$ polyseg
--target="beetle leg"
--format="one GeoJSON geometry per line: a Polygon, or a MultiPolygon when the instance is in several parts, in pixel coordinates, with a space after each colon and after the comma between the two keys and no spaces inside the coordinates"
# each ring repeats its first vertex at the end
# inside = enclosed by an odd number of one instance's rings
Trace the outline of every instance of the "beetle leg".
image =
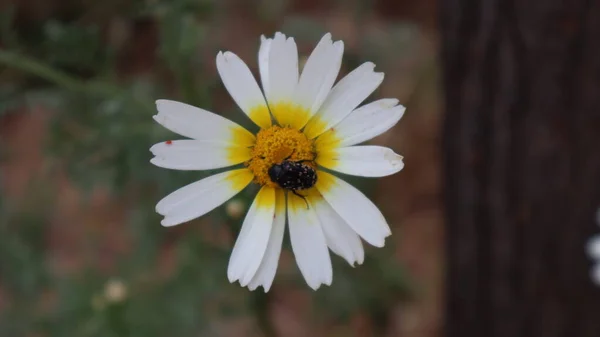
{"type": "Polygon", "coordinates": [[[291,190],[293,194],[301,198],[305,201],[307,208],[308,209],[310,208],[308,202],[306,198],[306,196],[304,196],[296,192],[298,191],[294,190],[291,190]]]}
{"type": "MultiPolygon", "coordinates": [[[[253,161],[253,160],[257,158],[251,158],[248,162],[248,163],[253,161]]],[[[263,156],[259,156],[261,157],[259,158],[264,160],[266,158],[263,156]]]]}
{"type": "MultiPolygon", "coordinates": [[[[313,159],[304,159],[296,161],[294,162],[297,163],[301,163],[310,162],[315,160],[316,156],[314,156],[313,159]]],[[[293,154],[293,150],[291,154],[286,158],[283,160],[288,160],[293,154]]]]}
{"type": "Polygon", "coordinates": [[[292,151],[288,156],[284,158],[284,162],[285,161],[289,160],[294,153],[295,149],[292,149],[292,151]]]}

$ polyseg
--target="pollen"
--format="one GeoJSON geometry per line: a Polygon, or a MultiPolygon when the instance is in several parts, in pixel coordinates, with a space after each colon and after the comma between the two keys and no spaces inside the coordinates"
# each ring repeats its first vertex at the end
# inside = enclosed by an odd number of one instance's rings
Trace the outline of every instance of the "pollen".
{"type": "Polygon", "coordinates": [[[278,186],[269,178],[268,171],[274,164],[280,164],[283,160],[298,161],[306,161],[305,164],[316,167],[314,163],[315,154],[313,141],[308,139],[302,132],[296,129],[287,127],[282,127],[274,125],[258,132],[255,145],[252,150],[252,158],[244,164],[254,173],[254,182],[260,185],[274,187],[278,186]]]}

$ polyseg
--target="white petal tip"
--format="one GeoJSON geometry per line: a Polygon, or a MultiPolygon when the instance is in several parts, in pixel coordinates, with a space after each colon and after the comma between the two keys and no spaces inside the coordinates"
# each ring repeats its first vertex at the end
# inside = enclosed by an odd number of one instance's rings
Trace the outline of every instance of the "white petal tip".
{"type": "Polygon", "coordinates": [[[156,108],[157,106],[158,113],[152,117],[154,120],[161,124],[163,124],[166,119],[166,111],[165,113],[166,107],[166,101],[157,101],[156,104],[156,108]]]}
{"type": "Polygon", "coordinates": [[[379,248],[383,248],[385,245],[385,237],[390,236],[388,235],[387,235],[383,238],[382,237],[381,241],[377,241],[369,242],[369,244],[375,247],[379,248]]]}
{"type": "Polygon", "coordinates": [[[387,99],[381,99],[374,102],[371,104],[376,104],[376,107],[381,110],[387,109],[396,108],[398,107],[399,101],[398,99],[389,98],[387,99]]]}
{"type": "Polygon", "coordinates": [[[332,34],[328,32],[324,35],[323,36],[320,40],[319,44],[324,43],[331,44],[332,42],[332,34]]]}
{"type": "Polygon", "coordinates": [[[344,258],[347,263],[353,268],[354,268],[358,265],[356,260],[354,259],[348,259],[344,258]]]}
{"type": "Polygon", "coordinates": [[[260,287],[264,288],[263,289],[263,292],[266,293],[269,291],[270,287],[270,285],[256,284],[254,285],[248,285],[248,289],[251,291],[255,291],[256,290],[260,287]]]}
{"type": "MultiPolygon", "coordinates": [[[[179,224],[182,222],[173,222],[173,220],[166,217],[161,221],[161,225],[164,227],[171,227],[179,224]]],[[[161,213],[157,211],[159,214],[161,213]]]]}
{"type": "Polygon", "coordinates": [[[224,55],[225,60],[230,61],[232,59],[238,57],[235,54],[230,51],[225,51],[223,55],[224,55]]]}
{"type": "Polygon", "coordinates": [[[216,57],[217,70],[220,71],[226,61],[225,57],[222,51],[219,51],[216,57]]]}
{"type": "Polygon", "coordinates": [[[228,269],[227,274],[228,279],[230,283],[232,283],[236,282],[239,278],[239,277],[235,275],[234,271],[232,269],[228,269]]]}
{"type": "Polygon", "coordinates": [[[392,150],[390,154],[386,154],[384,155],[384,159],[388,161],[395,172],[393,173],[396,173],[402,170],[404,166],[403,157],[403,156],[396,154],[392,150]]]}
{"type": "Polygon", "coordinates": [[[156,122],[164,127],[168,128],[166,124],[168,123],[168,119],[165,113],[161,113],[159,107],[159,114],[153,116],[153,118],[156,122]]]}
{"type": "Polygon", "coordinates": [[[386,107],[390,107],[389,108],[397,106],[399,104],[399,100],[397,99],[388,99],[390,100],[385,100],[387,101],[389,105],[386,107]]]}
{"type": "Polygon", "coordinates": [[[176,101],[165,99],[157,99],[155,102],[155,104],[160,113],[161,108],[165,106],[164,105],[172,103],[179,103],[176,101]]]}
{"type": "Polygon", "coordinates": [[[314,285],[308,284],[310,288],[311,288],[315,291],[319,289],[321,285],[322,284],[318,284],[314,285]]]}
{"type": "Polygon", "coordinates": [[[393,108],[396,109],[396,113],[400,116],[397,118],[401,118],[405,112],[407,108],[402,105],[398,105],[393,108]]]}
{"type": "Polygon", "coordinates": [[[249,284],[251,280],[251,276],[250,279],[247,275],[243,275],[239,280],[240,285],[243,287],[247,287],[249,284]]]}
{"type": "Polygon", "coordinates": [[[163,144],[165,143],[163,142],[159,142],[161,143],[157,143],[152,146],[149,150],[152,154],[156,155],[156,152],[159,147],[163,144]]]}
{"type": "MultiPolygon", "coordinates": [[[[155,207],[155,211],[159,214],[163,216],[166,216],[166,212],[165,207],[163,202],[164,198],[163,200],[159,201],[155,207]]],[[[161,225],[166,219],[166,218],[162,220],[161,225]]]]}
{"type": "Polygon", "coordinates": [[[397,120],[396,123],[401,119],[404,114],[407,108],[402,105],[397,105],[391,108],[393,112],[393,113],[397,120]]]}

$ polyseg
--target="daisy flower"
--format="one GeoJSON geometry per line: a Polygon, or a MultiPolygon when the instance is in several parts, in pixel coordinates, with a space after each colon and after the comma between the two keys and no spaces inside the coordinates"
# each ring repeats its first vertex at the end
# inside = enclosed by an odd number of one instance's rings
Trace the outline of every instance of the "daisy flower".
{"type": "Polygon", "coordinates": [[[398,172],[403,168],[402,157],[386,147],[366,145],[355,146],[388,130],[398,122],[406,109],[395,99],[383,99],[358,107],[382,82],[384,74],[374,72],[375,64],[368,62],[364,63],[333,85],[340,69],[344,46],[342,41],[333,42],[330,34],[325,34],[299,72],[297,46],[294,39],[277,32],[273,38],[262,37],[258,57],[262,91],[246,64],[232,52],[219,52],[216,59],[218,72],[226,88],[238,106],[261,130],[256,134],[214,113],[182,103],[166,100],[157,100],[158,113],[153,119],[168,129],[190,139],[161,142],[149,149],[155,155],[151,162],[158,167],[181,170],[204,170],[239,166],[185,186],[162,199],[156,206],[156,211],[163,216],[162,226],[174,226],[201,216],[227,201],[251,183],[259,185],[260,189],[244,220],[232,252],[227,272],[230,283],[236,281],[252,290],[261,285],[266,293],[271,287],[277,268],[287,218],[292,249],[298,266],[308,285],[315,290],[322,284],[331,285],[332,271],[329,249],[352,265],[363,263],[364,255],[361,239],[376,247],[382,247],[391,231],[383,215],[374,204],[357,189],[323,169],[364,177],[382,177],[398,172]]]}

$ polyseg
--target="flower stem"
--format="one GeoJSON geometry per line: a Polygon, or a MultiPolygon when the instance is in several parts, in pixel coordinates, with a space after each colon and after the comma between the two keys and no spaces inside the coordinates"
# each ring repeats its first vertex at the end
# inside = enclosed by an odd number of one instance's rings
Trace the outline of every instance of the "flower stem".
{"type": "Polygon", "coordinates": [[[257,323],[260,328],[266,337],[278,337],[276,332],[269,316],[270,300],[269,293],[260,292],[258,289],[251,294],[254,307],[256,311],[256,315],[257,323]]]}
{"type": "Polygon", "coordinates": [[[31,58],[14,52],[4,50],[0,50],[0,64],[3,64],[11,68],[17,69],[36,76],[52,83],[70,90],[77,91],[81,90],[84,87],[80,81],[58,70],[31,58]]]}
{"type": "Polygon", "coordinates": [[[72,76],[38,60],[18,53],[6,50],[0,50],[0,63],[6,66],[43,79],[53,84],[73,92],[91,92],[103,94],[115,94],[119,92],[118,88],[105,83],[94,81],[85,81],[72,76]]]}

